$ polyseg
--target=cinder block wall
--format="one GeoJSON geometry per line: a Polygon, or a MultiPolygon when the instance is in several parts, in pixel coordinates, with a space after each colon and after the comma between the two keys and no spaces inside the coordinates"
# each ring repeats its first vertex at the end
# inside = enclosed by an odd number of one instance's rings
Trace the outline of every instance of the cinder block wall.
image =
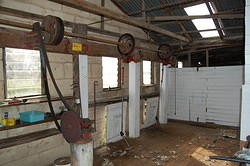
{"type": "MultiPolygon", "coordinates": [[[[23,165],[27,166],[32,165],[47,165],[52,162],[58,157],[68,155],[70,154],[69,145],[64,140],[61,135],[51,136],[34,142],[0,150],[0,165],[23,165]],[[42,150],[38,148],[41,144],[44,148],[42,150]],[[55,147],[50,145],[56,142],[55,147]],[[6,151],[11,152],[6,156],[6,151]],[[32,153],[28,151],[32,149],[32,153]],[[20,153],[23,155],[16,155],[20,153]],[[13,156],[17,156],[14,159],[13,156]],[[27,152],[23,150],[24,148],[27,152]]],[[[23,1],[15,0],[10,1],[8,0],[0,0],[0,6],[6,7],[43,15],[49,15],[47,14],[58,16],[65,20],[77,23],[89,24],[96,21],[100,21],[100,17],[86,12],[80,12],[77,10],[47,1],[21,0],[23,1]]],[[[102,57],[89,57],[88,71],[89,73],[89,101],[93,101],[93,82],[98,80],[97,97],[99,99],[118,97],[124,95],[128,95],[128,63],[121,63],[121,66],[125,68],[124,84],[122,86],[120,90],[112,91],[103,91],[102,84],[102,57]]],[[[53,53],[48,54],[54,75],[59,86],[65,96],[72,96],[73,70],[72,55],[53,53]]],[[[106,144],[106,118],[105,105],[97,107],[97,131],[94,136],[95,147],[96,147],[106,144]]],[[[107,30],[115,32],[124,33],[128,32],[132,34],[136,37],[147,39],[147,35],[140,29],[121,23],[111,20],[113,21],[106,21],[104,28],[107,30]]],[[[0,139],[29,133],[55,127],[54,122],[32,126],[15,129],[4,131],[0,131],[0,139]]],[[[18,106],[0,107],[0,114],[6,111],[16,113],[34,109],[49,112],[48,103],[40,103],[38,104],[33,104],[18,106]]],[[[4,99],[3,86],[3,73],[2,50],[0,47],[0,99],[4,99]]],[[[146,87],[141,87],[141,94],[156,92],[159,89],[158,82],[159,84],[158,78],[156,86],[146,87]]],[[[33,21],[18,18],[10,16],[0,15],[0,18],[23,22],[31,24],[33,21]]],[[[110,0],[105,0],[105,7],[113,10],[117,12],[122,13],[110,0]]],[[[54,97],[58,96],[51,82],[49,80],[50,85],[51,95],[54,97]]],[[[59,112],[59,107],[62,106],[62,102],[53,102],[55,110],[59,112]]],[[[105,36],[89,32],[90,35],[108,38],[110,39],[117,40],[117,38],[105,36]]],[[[92,0],[91,2],[99,5],[101,4],[101,0],[92,0]]],[[[154,48],[155,46],[144,43],[139,43],[141,45],[154,48]]],[[[93,118],[93,108],[89,108],[90,118],[93,118]]],[[[154,69],[159,71],[159,64],[156,64],[154,69]]],[[[100,27],[100,24],[94,24],[95,27],[100,27]]],[[[157,73],[157,78],[160,76],[157,73]]]]}

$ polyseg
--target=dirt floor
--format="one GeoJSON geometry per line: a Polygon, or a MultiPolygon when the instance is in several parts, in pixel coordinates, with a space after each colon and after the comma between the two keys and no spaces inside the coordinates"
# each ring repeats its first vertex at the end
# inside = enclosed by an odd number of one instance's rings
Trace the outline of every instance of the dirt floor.
{"type": "Polygon", "coordinates": [[[236,137],[238,131],[234,129],[210,128],[175,122],[170,122],[166,125],[156,125],[141,131],[141,136],[136,139],[127,139],[132,148],[127,147],[124,141],[120,141],[98,149],[95,153],[94,166],[210,166],[238,166],[239,164],[230,162],[210,160],[208,156],[233,156],[234,153],[239,150],[239,141],[236,137]]]}

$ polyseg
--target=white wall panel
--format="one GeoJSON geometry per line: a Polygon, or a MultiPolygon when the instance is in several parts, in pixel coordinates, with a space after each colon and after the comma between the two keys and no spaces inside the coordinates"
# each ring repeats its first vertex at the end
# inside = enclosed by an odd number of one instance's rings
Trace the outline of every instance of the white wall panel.
{"type": "Polygon", "coordinates": [[[199,72],[196,68],[186,68],[178,69],[170,68],[170,77],[168,85],[169,92],[168,99],[169,103],[167,108],[169,118],[171,119],[186,120],[204,122],[213,122],[217,124],[233,126],[239,126],[240,114],[241,87],[243,83],[243,66],[232,66],[228,67],[209,67],[199,68],[199,72]]]}
{"type": "Polygon", "coordinates": [[[121,131],[123,131],[123,133],[127,133],[125,131],[126,122],[126,118],[127,102],[119,103],[117,103],[108,105],[106,106],[107,116],[107,143],[115,142],[121,140],[122,138],[120,134],[121,131]]]}

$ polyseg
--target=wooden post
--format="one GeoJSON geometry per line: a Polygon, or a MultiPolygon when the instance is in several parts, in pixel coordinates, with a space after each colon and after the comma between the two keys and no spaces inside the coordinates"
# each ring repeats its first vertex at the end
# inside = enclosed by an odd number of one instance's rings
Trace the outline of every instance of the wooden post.
{"type": "Polygon", "coordinates": [[[140,136],[140,63],[130,62],[129,65],[129,136],[133,138],[136,138],[140,136]]]}
{"type": "MultiPolygon", "coordinates": [[[[86,55],[76,55],[74,56],[73,57],[73,74],[74,72],[73,79],[74,86],[73,90],[74,100],[75,98],[74,111],[76,111],[83,118],[88,118],[88,56],[86,55]]],[[[72,166],[93,166],[93,141],[89,142],[91,143],[83,144],[71,144],[71,150],[72,166]]],[[[78,24],[73,27],[73,32],[85,34],[87,34],[87,25],[78,24]]],[[[75,39],[76,42],[83,42],[83,39],[75,39]]]]}
{"type": "Polygon", "coordinates": [[[141,9],[143,12],[142,11],[142,16],[146,21],[146,17],[145,6],[145,0],[141,0],[141,9]]]}
{"type": "Polygon", "coordinates": [[[188,53],[188,67],[191,67],[192,66],[192,62],[191,57],[192,59],[191,54],[192,53],[188,53]]]}
{"type": "MultiPolygon", "coordinates": [[[[105,19],[103,15],[101,17],[101,22],[100,26],[101,30],[104,30],[104,24],[105,26],[104,20],[105,22],[104,18],[105,19]]],[[[105,7],[105,0],[101,0],[101,6],[104,7],[105,7]]]]}
{"type": "Polygon", "coordinates": [[[209,67],[209,51],[210,50],[206,49],[206,67],[209,67]]]}

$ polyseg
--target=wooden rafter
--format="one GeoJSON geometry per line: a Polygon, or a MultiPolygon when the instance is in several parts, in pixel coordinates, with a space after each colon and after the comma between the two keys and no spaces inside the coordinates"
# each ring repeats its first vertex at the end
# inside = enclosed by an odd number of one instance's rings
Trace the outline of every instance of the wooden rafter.
{"type": "MultiPolygon", "coordinates": [[[[186,32],[186,30],[182,23],[178,21],[176,21],[176,22],[179,27],[181,31],[186,32]]],[[[187,33],[183,33],[188,39],[192,41],[192,40],[191,36],[187,33]]],[[[160,2],[163,6],[165,2],[166,1],[160,0],[160,1],[160,2]]],[[[174,16],[173,12],[171,11],[169,12],[171,16],[174,16]]],[[[168,10],[164,9],[166,10],[163,10],[163,12],[168,13],[168,10]]],[[[145,14],[146,16],[146,12],[144,12],[145,14]]]]}
{"type": "MultiPolygon", "coordinates": [[[[182,8],[190,6],[199,4],[204,2],[204,0],[195,0],[187,1],[185,0],[179,3],[166,3],[162,5],[156,6],[146,9],[144,10],[146,11],[140,10],[142,11],[138,11],[131,13],[129,13],[129,16],[133,16],[141,14],[143,12],[150,12],[152,11],[166,9],[164,10],[172,11],[176,9],[182,8]]],[[[205,0],[208,1],[210,0],[205,0]]]]}
{"type": "MultiPolygon", "coordinates": [[[[28,19],[36,21],[42,21],[45,17],[45,16],[28,12],[23,11],[9,8],[3,7],[0,6],[0,14],[2,14],[17,17],[21,18],[28,19]]],[[[106,30],[102,30],[99,28],[94,27],[90,26],[88,26],[88,30],[95,33],[100,33],[100,34],[112,36],[117,37],[121,36],[121,34],[119,33],[113,32],[106,30]]],[[[73,22],[65,21],[64,19],[64,24],[66,27],[70,27],[72,28],[74,24],[73,22]]],[[[152,44],[154,44],[154,43],[148,40],[147,40],[140,38],[135,37],[137,41],[138,40],[144,42],[148,42],[152,44]]]]}
{"type": "Polygon", "coordinates": [[[54,2],[77,9],[88,12],[94,14],[98,15],[102,15],[108,18],[130,25],[138,27],[152,31],[180,40],[185,42],[189,42],[189,41],[186,37],[179,35],[175,33],[158,27],[151,24],[149,24],[144,21],[139,21],[123,14],[120,14],[111,10],[83,0],[48,0],[54,2]]]}
{"type": "MultiPolygon", "coordinates": [[[[147,21],[153,22],[153,21],[157,22],[155,21],[181,21],[186,20],[199,19],[208,18],[219,19],[217,18],[224,19],[242,19],[244,18],[244,14],[215,14],[211,15],[201,15],[185,16],[161,16],[147,17],[147,21]]],[[[137,18],[138,20],[142,20],[144,18],[137,18]]]]}
{"type": "Polygon", "coordinates": [[[227,30],[238,29],[242,29],[245,27],[241,26],[234,26],[230,27],[226,27],[217,29],[218,28],[213,29],[199,30],[187,31],[183,32],[185,31],[179,32],[180,34],[191,33],[206,32],[207,31],[222,30],[227,30]]]}
{"type": "MultiPolygon", "coordinates": [[[[219,24],[218,17],[217,19],[213,18],[213,21],[215,25],[216,29],[220,29],[221,28],[219,24]]],[[[211,16],[214,16],[214,14],[210,5],[209,6],[209,2],[205,2],[206,5],[208,9],[211,16]]],[[[218,30],[219,35],[221,40],[223,40],[223,34],[222,30],[218,30]]]]}
{"type": "MultiPolygon", "coordinates": [[[[128,15],[128,13],[124,8],[124,7],[119,4],[116,0],[111,0],[124,14],[128,15]]],[[[143,30],[154,42],[158,42],[156,38],[152,35],[151,36],[148,30],[147,32],[144,28],[143,30]]],[[[141,0],[143,1],[145,0],[141,0]]]]}
{"type": "MultiPolygon", "coordinates": [[[[238,8],[234,9],[228,10],[221,12],[216,11],[216,14],[240,14],[244,13],[244,9],[242,8],[238,8]]],[[[175,21],[166,21],[162,22],[158,22],[153,25],[160,26],[171,24],[177,24],[177,22],[175,21]]],[[[178,20],[178,22],[188,21],[190,20],[178,20]]],[[[221,18],[217,18],[220,20],[221,20],[221,18]]]]}

